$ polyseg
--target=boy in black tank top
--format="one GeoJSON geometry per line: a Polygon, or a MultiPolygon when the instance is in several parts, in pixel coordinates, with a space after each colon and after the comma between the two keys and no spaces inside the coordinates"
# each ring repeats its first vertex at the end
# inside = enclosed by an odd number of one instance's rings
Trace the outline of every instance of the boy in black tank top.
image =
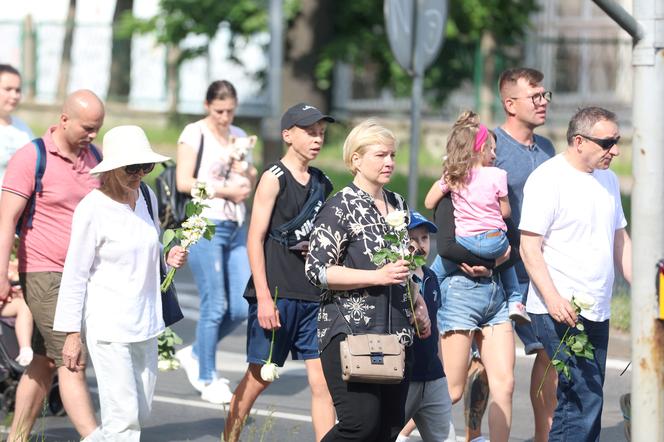
{"type": "Polygon", "coordinates": [[[290,351],[293,359],[305,359],[308,380],[312,393],[312,421],[317,440],[321,439],[335,423],[335,412],[320,363],[317,339],[317,319],[320,291],[308,281],[304,272],[304,263],[308,240],[316,213],[332,190],[331,181],[319,170],[308,165],[322,149],[327,122],[334,122],[334,118],[322,114],[316,107],[300,102],[286,111],[281,120],[282,138],[289,148],[279,162],[267,166],[256,188],[247,241],[247,246],[252,274],[245,295],[249,303],[247,334],[247,371],[234,393],[224,429],[224,441],[234,442],[238,440],[244,423],[256,399],[270,384],[261,378],[261,369],[269,355],[272,330],[276,330],[272,362],[282,367],[290,351]],[[272,299],[278,287],[278,300],[276,308],[272,299]]]}

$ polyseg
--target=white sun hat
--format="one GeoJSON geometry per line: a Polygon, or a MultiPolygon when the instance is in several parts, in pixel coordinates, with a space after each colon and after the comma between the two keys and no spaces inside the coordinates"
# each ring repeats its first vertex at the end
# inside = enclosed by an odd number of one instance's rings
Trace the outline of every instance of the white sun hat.
{"type": "Polygon", "coordinates": [[[90,170],[90,174],[97,174],[130,165],[134,164],[157,163],[166,161],[171,158],[154,152],[143,129],[134,125],[115,126],[104,135],[102,149],[103,159],[97,166],[90,170]]]}

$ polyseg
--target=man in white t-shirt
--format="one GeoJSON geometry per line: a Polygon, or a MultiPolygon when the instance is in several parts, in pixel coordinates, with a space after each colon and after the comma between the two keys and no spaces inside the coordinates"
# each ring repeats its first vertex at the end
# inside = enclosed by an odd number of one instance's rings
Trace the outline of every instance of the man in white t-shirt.
{"type": "Polygon", "coordinates": [[[571,119],[567,133],[568,148],[565,152],[545,162],[530,175],[524,187],[524,198],[519,228],[521,232],[521,256],[531,280],[526,308],[532,319],[534,330],[551,358],[569,326],[572,334],[579,332],[574,328],[578,321],[582,323],[594,350],[593,358],[589,359],[558,353],[555,357],[566,362],[571,376],[559,375],[557,392],[558,402],[549,436],[550,441],[580,440],[599,441],[609,327],[610,303],[614,278],[614,264],[631,284],[631,241],[625,229],[627,223],[622,208],[617,177],[609,168],[612,159],[619,154],[618,143],[620,136],[615,114],[602,108],[588,107],[579,110],[571,119]],[[577,315],[570,301],[575,294],[589,295],[595,304],[577,315]]]}

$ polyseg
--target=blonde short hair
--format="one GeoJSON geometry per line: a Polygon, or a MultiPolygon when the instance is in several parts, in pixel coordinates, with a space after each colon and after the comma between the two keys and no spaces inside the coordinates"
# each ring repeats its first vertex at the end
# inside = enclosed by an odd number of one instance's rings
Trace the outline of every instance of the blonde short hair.
{"type": "Polygon", "coordinates": [[[348,135],[343,146],[343,159],[346,166],[354,176],[357,171],[352,162],[352,156],[356,153],[363,156],[368,146],[377,145],[393,146],[396,149],[398,145],[398,141],[393,132],[381,124],[377,119],[372,117],[355,126],[348,135]]]}

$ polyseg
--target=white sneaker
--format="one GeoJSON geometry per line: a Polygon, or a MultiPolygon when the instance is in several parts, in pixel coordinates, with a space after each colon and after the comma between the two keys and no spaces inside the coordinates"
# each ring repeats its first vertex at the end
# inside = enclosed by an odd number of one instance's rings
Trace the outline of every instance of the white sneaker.
{"type": "Polygon", "coordinates": [[[34,352],[33,354],[33,349],[30,347],[23,347],[22,349],[21,347],[19,354],[16,358],[16,362],[23,367],[27,367],[31,362],[33,358],[34,352]]]}
{"type": "Polygon", "coordinates": [[[509,318],[514,321],[518,324],[523,325],[521,324],[531,323],[531,319],[526,310],[524,305],[520,302],[509,305],[508,312],[509,318]]]}
{"type": "Polygon", "coordinates": [[[176,351],[175,356],[180,362],[186,373],[188,379],[190,383],[197,391],[202,392],[205,387],[204,383],[198,379],[199,375],[199,365],[198,360],[194,358],[191,344],[176,351]]]}
{"type": "Polygon", "coordinates": [[[230,403],[233,395],[233,393],[230,388],[229,384],[218,379],[213,381],[209,384],[204,387],[201,396],[202,399],[211,403],[216,404],[226,404],[230,403]]]}

